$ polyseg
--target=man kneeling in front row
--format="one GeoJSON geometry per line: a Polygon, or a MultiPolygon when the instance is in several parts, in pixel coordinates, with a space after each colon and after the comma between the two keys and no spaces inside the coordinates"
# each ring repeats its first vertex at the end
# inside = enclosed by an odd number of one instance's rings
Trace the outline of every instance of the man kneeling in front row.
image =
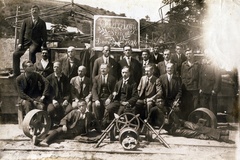
{"type": "Polygon", "coordinates": [[[40,143],[41,146],[47,146],[52,142],[59,136],[61,135],[61,137],[66,138],[73,138],[79,135],[83,136],[87,135],[90,129],[94,127],[97,132],[101,132],[100,126],[94,115],[86,109],[87,107],[87,103],[84,101],[79,101],[77,105],[77,109],[75,109],[70,112],[62,119],[60,123],[60,127],[54,130],[41,142],[40,143]]]}

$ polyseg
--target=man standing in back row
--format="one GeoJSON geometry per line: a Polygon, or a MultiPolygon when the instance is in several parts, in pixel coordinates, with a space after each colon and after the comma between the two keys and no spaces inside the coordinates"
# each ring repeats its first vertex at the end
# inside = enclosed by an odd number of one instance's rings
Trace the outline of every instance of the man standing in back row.
{"type": "Polygon", "coordinates": [[[131,75],[130,74],[131,78],[132,79],[137,83],[135,84],[138,84],[140,80],[142,75],[142,71],[140,62],[134,58],[132,56],[132,46],[128,45],[126,45],[123,47],[123,51],[124,55],[123,59],[119,61],[119,62],[120,65],[122,70],[124,67],[128,67],[131,75]]]}
{"type": "Polygon", "coordinates": [[[118,80],[120,75],[120,69],[119,65],[114,59],[110,57],[111,47],[108,45],[104,45],[102,51],[103,55],[95,60],[94,62],[92,74],[92,79],[96,78],[94,77],[100,74],[101,73],[100,68],[101,64],[103,64],[103,63],[108,65],[109,67],[109,74],[113,76],[118,80]]]}
{"type": "Polygon", "coordinates": [[[34,63],[36,62],[36,53],[41,51],[41,47],[46,48],[47,48],[46,44],[47,38],[47,33],[46,26],[45,22],[41,19],[39,18],[40,10],[38,6],[35,5],[31,7],[31,17],[24,20],[21,27],[19,39],[19,43],[16,50],[13,54],[13,74],[9,76],[11,77],[15,77],[19,75],[20,75],[20,59],[27,49],[29,48],[29,60],[31,60],[33,64],[34,63]]]}

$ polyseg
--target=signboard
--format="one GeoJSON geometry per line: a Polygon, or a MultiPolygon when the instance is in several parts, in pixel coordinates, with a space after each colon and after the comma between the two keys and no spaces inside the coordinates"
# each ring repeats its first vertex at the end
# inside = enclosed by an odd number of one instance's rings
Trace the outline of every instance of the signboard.
{"type": "Polygon", "coordinates": [[[103,49],[102,48],[102,46],[107,44],[111,46],[113,50],[114,49],[122,49],[122,47],[126,44],[127,44],[131,45],[133,49],[139,49],[140,45],[140,32],[139,21],[132,19],[124,17],[112,16],[101,16],[97,15],[99,16],[94,16],[94,46],[95,50],[103,49]]]}

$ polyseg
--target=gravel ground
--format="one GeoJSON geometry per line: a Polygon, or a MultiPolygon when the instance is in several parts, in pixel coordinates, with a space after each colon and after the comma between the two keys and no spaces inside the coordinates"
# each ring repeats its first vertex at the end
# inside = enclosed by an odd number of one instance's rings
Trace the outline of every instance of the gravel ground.
{"type": "Polygon", "coordinates": [[[239,146],[238,148],[239,140],[239,131],[230,131],[230,136],[232,140],[235,140],[236,144],[231,144],[209,140],[202,140],[192,139],[181,137],[175,137],[167,135],[163,133],[162,136],[166,142],[170,145],[171,148],[167,148],[158,142],[150,142],[142,141],[140,145],[136,151],[125,151],[117,140],[111,144],[107,138],[101,143],[99,148],[94,148],[94,143],[86,144],[88,143],[81,143],[75,140],[60,140],[52,144],[48,147],[33,146],[31,143],[29,138],[24,135],[17,125],[0,125],[0,159],[7,160],[17,159],[22,160],[63,160],[67,159],[72,160],[78,159],[91,160],[122,160],[126,159],[141,160],[160,159],[167,160],[180,160],[184,159],[189,160],[206,160],[210,159],[219,160],[234,160],[240,158],[236,153],[240,153],[239,146]]]}

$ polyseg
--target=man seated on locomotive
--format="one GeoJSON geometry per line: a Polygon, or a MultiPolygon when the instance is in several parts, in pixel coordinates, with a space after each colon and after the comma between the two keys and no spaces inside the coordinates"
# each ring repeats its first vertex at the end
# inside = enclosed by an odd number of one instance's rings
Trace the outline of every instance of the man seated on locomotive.
{"type": "Polygon", "coordinates": [[[100,133],[101,131],[100,126],[98,123],[98,122],[93,114],[87,110],[87,103],[84,101],[81,101],[77,102],[77,109],[75,109],[70,112],[62,119],[60,123],[60,127],[54,130],[42,141],[40,143],[41,146],[47,146],[55,140],[60,136],[62,137],[60,138],[73,138],[79,135],[84,136],[88,134],[90,130],[90,129],[94,128],[96,131],[100,133]]]}
{"type": "Polygon", "coordinates": [[[129,67],[124,66],[122,70],[122,79],[117,82],[114,89],[113,96],[113,102],[108,105],[105,109],[104,118],[104,122],[102,123],[108,123],[112,120],[114,119],[114,113],[116,113],[119,115],[120,115],[125,112],[130,112],[134,113],[135,107],[134,107],[137,100],[138,99],[137,86],[136,82],[132,79],[130,77],[130,72],[129,67]]]}
{"type": "Polygon", "coordinates": [[[145,76],[142,76],[139,84],[137,89],[139,97],[136,103],[135,115],[136,114],[140,114],[140,118],[143,119],[145,119],[147,114],[149,113],[150,107],[151,109],[154,105],[155,107],[155,100],[156,100],[158,95],[156,81],[157,79],[158,78],[153,75],[154,71],[154,69],[152,65],[147,65],[144,67],[145,72],[145,76]]]}
{"type": "Polygon", "coordinates": [[[18,93],[20,99],[19,104],[23,105],[25,114],[26,114],[31,110],[35,108],[41,109],[45,110],[47,108],[45,108],[48,102],[47,103],[47,98],[49,90],[49,83],[47,79],[42,76],[38,73],[36,73],[33,64],[30,60],[25,60],[22,64],[23,70],[24,68],[24,73],[23,73],[16,78],[16,81],[18,93]]]}
{"type": "Polygon", "coordinates": [[[71,110],[70,93],[70,86],[68,77],[62,73],[62,67],[60,62],[56,61],[53,65],[54,72],[47,77],[48,82],[49,81],[51,100],[52,98],[52,102],[48,105],[47,110],[51,118],[54,123],[58,124],[63,117],[71,110]]]}

